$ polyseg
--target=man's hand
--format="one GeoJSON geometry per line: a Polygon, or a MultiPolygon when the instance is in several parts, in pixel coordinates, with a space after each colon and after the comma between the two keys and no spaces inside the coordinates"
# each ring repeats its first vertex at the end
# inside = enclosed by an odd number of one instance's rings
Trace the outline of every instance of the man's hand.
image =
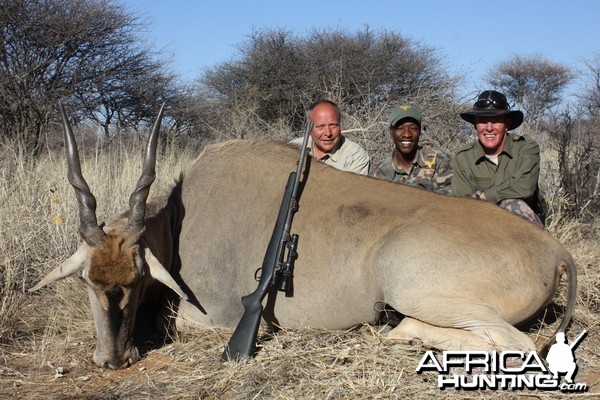
{"type": "Polygon", "coordinates": [[[484,192],[477,191],[477,192],[472,194],[471,197],[471,198],[479,200],[487,200],[484,192]]]}

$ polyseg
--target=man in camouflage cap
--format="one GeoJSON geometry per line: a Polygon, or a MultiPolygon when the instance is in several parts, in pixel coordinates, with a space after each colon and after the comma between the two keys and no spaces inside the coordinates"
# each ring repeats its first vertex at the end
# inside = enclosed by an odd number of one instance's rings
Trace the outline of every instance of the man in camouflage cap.
{"type": "Polygon", "coordinates": [[[390,156],[373,169],[372,176],[397,182],[447,195],[451,193],[452,166],[450,157],[444,152],[426,144],[419,144],[421,132],[421,113],[417,108],[411,105],[402,105],[392,109],[389,115],[389,132],[395,147],[390,156]]]}

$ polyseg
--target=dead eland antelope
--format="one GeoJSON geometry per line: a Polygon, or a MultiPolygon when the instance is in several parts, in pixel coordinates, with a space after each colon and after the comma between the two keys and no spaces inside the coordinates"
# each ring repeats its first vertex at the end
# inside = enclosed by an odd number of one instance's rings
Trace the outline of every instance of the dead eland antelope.
{"type": "MultiPolygon", "coordinates": [[[[559,330],[564,330],[572,314],[576,295],[576,269],[571,256],[547,231],[492,204],[465,199],[448,197],[382,180],[340,171],[309,159],[310,167],[292,229],[300,236],[294,279],[294,296],[268,299],[263,317],[268,324],[292,328],[312,326],[338,330],[378,319],[375,303],[384,302],[406,316],[388,335],[390,339],[409,344],[420,340],[425,346],[441,349],[498,349],[535,350],[534,341],[513,326],[528,320],[545,308],[556,293],[562,272],[568,276],[568,302],[559,330]]],[[[176,187],[164,197],[146,202],[154,171],[159,116],[147,146],[142,176],[130,200],[130,211],[98,227],[95,214],[95,200],[82,176],[74,139],[65,116],[65,132],[70,179],[79,200],[81,232],[85,242],[76,253],[31,290],[35,290],[82,268],[88,287],[98,339],[94,360],[99,365],[118,369],[139,359],[130,337],[137,306],[149,295],[157,296],[157,280],[173,290],[182,298],[178,308],[177,325],[191,323],[235,327],[244,311],[239,298],[255,290],[254,274],[264,256],[288,175],[297,161],[298,149],[286,144],[264,141],[231,141],[210,146],[186,168],[176,187]],[[175,267],[178,285],[167,271],[175,267]]]]}

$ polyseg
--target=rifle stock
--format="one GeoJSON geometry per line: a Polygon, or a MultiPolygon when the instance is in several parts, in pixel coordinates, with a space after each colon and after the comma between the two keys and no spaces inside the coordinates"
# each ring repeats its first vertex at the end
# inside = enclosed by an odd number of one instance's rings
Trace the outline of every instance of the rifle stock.
{"type": "Polygon", "coordinates": [[[288,211],[292,205],[296,173],[292,172],[289,176],[275,226],[263,260],[261,275],[257,289],[249,295],[242,297],[242,304],[244,308],[244,313],[221,357],[222,361],[238,360],[252,357],[256,351],[257,336],[263,309],[262,302],[272,284],[275,277],[276,268],[282,258],[285,246],[288,239],[284,228],[288,217],[288,211]]]}

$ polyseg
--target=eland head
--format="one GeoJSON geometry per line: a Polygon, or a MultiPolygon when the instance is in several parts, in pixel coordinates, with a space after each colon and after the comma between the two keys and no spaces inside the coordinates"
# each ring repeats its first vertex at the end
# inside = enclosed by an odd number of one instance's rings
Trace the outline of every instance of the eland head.
{"type": "Polygon", "coordinates": [[[81,270],[81,275],[87,286],[92,312],[97,334],[97,344],[93,358],[99,366],[115,369],[130,365],[139,359],[139,353],[132,336],[138,307],[145,288],[152,278],[170,288],[183,298],[187,298],[167,270],[144,243],[146,206],[150,188],[155,178],[156,148],[164,106],[160,110],[152,130],[145,150],[142,172],[135,189],[129,199],[129,210],[106,225],[99,225],[96,216],[96,200],[82,174],[76,141],[61,103],[60,108],[64,124],[64,133],[68,172],[68,179],[75,191],[78,203],[80,224],[79,231],[84,242],[71,257],[47,275],[29,291],[34,291],[55,281],[71,275],[81,270]]]}

